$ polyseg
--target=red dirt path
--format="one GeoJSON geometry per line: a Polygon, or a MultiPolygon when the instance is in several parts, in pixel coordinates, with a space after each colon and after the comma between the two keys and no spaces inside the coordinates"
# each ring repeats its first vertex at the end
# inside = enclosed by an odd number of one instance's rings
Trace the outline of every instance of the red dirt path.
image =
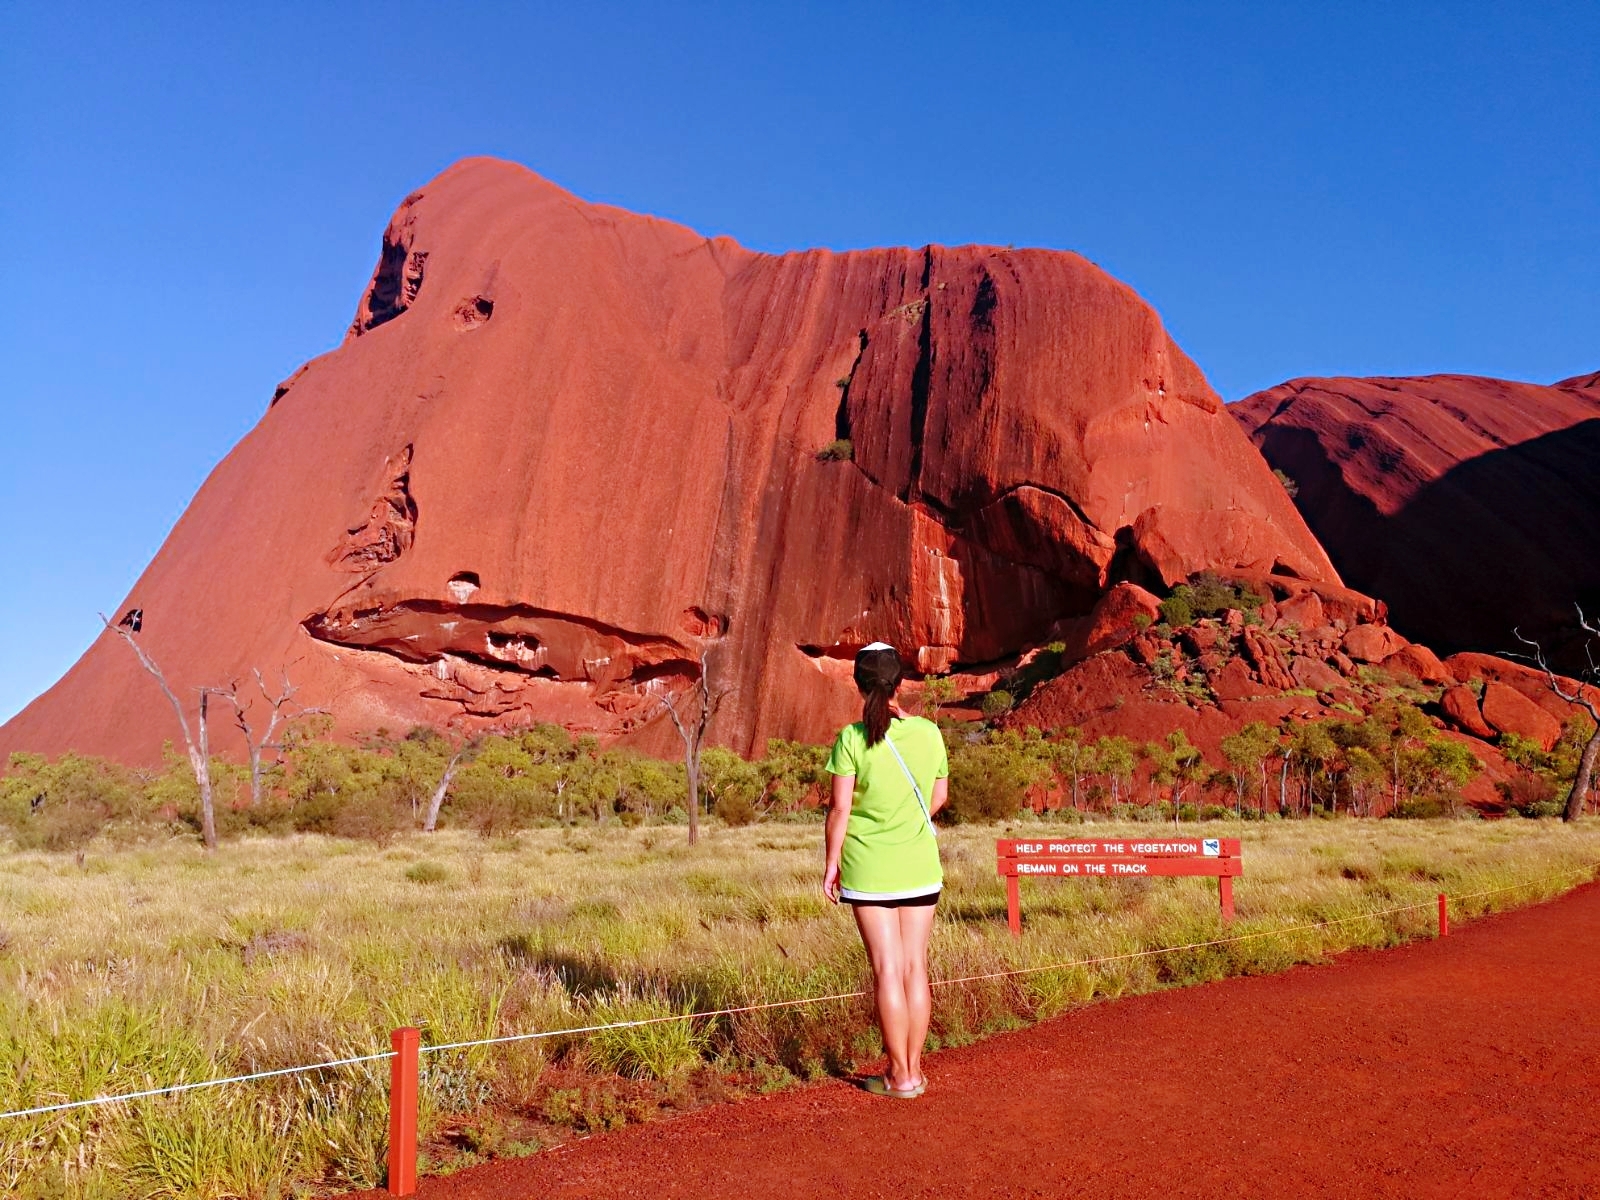
{"type": "Polygon", "coordinates": [[[1048,1196],[1600,1197],[1600,885],[1589,885],[1552,903],[1459,926],[1449,938],[1382,952],[1353,952],[1330,964],[1095,1005],[1029,1029],[929,1058],[929,1093],[917,1103],[875,1099],[841,1081],[698,1112],[421,1183],[420,1200],[618,1197],[670,1198],[1048,1196]]]}

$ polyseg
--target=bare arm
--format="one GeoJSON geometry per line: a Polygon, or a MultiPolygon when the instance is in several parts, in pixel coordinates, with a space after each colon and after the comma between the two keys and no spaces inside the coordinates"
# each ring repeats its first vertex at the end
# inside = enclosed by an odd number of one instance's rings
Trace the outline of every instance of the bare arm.
{"type": "Polygon", "coordinates": [[[834,775],[832,781],[831,802],[825,825],[825,847],[826,853],[823,891],[831,902],[838,903],[840,886],[839,877],[843,843],[852,806],[855,783],[855,776],[834,775]]]}
{"type": "Polygon", "coordinates": [[[930,815],[936,814],[948,803],[948,778],[937,778],[934,783],[930,807],[930,815]]]}

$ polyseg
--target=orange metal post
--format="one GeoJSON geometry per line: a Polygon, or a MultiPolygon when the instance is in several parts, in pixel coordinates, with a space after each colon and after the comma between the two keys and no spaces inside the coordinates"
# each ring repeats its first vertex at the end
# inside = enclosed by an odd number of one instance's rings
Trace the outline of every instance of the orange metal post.
{"type": "Polygon", "coordinates": [[[388,1192],[390,1196],[402,1197],[415,1195],[417,1183],[417,1139],[420,1031],[412,1026],[392,1031],[391,1042],[394,1053],[391,1063],[390,1119],[388,1161],[388,1192]]]}
{"type": "Polygon", "coordinates": [[[1006,879],[1007,911],[1009,928],[1013,937],[1020,937],[1021,931],[1019,879],[1014,875],[1008,875],[1006,879]]]}
{"type": "Polygon", "coordinates": [[[1231,876],[1225,875],[1219,875],[1219,887],[1221,916],[1223,923],[1230,923],[1234,918],[1234,902],[1231,876]]]}
{"type": "Polygon", "coordinates": [[[1438,896],[1438,916],[1439,936],[1444,937],[1449,935],[1449,927],[1447,901],[1447,895],[1441,892],[1438,896]]]}

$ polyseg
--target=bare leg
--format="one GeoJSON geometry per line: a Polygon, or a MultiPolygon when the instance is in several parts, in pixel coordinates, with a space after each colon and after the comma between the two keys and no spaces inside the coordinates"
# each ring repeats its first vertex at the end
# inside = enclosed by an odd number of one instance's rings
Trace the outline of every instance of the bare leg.
{"type": "Polygon", "coordinates": [[[909,1090],[921,1077],[912,1074],[908,1060],[910,1017],[905,989],[906,969],[899,914],[903,910],[859,903],[851,906],[868,955],[874,976],[877,1014],[889,1063],[886,1075],[887,1085],[898,1090],[909,1090]]]}
{"type": "Polygon", "coordinates": [[[931,995],[928,977],[928,949],[935,912],[934,905],[901,907],[897,911],[903,959],[903,985],[907,1008],[906,1059],[910,1079],[914,1085],[925,1082],[921,1067],[921,1055],[926,1042],[931,1016],[931,995]]]}

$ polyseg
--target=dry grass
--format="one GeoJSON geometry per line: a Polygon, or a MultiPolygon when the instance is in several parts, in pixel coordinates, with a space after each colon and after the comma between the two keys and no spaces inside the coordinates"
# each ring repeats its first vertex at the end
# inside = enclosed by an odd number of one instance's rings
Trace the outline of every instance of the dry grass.
{"type": "MultiPolygon", "coordinates": [[[[713,831],[691,852],[675,828],[533,830],[498,842],[464,834],[418,835],[386,848],[309,836],[228,844],[210,858],[185,843],[69,855],[11,854],[0,862],[0,1110],[386,1050],[391,1027],[419,1024],[426,1044],[857,990],[865,964],[849,918],[819,897],[820,827],[783,824],[713,831]]],[[[866,1002],[855,1000],[722,1019],[424,1056],[424,1121],[435,1168],[533,1149],[573,1129],[604,1129],[667,1109],[849,1068],[877,1051],[866,1002]]],[[[0,1191],[23,1196],[293,1196],[322,1187],[381,1184],[387,1065],[379,1063],[106,1108],[0,1121],[0,1191]]],[[[1565,827],[1551,822],[1314,822],[1206,827],[1244,838],[1246,875],[1235,887],[1242,935],[1536,880],[1545,881],[1458,905],[1456,919],[1549,897],[1592,875],[1600,856],[1600,826],[1565,827]]],[[[1217,936],[1215,882],[1177,879],[1023,883],[1028,932],[1019,943],[1007,935],[992,842],[1002,829],[962,827],[942,834],[949,887],[934,936],[936,978],[1119,955],[1217,936]]],[[[1353,946],[1385,945],[1430,932],[1434,916],[1427,909],[1185,952],[1049,971],[936,991],[935,1042],[953,1045],[1095,999],[1308,962],[1353,946]]],[[[1152,830],[1101,824],[1096,835],[1152,830]]]]}

